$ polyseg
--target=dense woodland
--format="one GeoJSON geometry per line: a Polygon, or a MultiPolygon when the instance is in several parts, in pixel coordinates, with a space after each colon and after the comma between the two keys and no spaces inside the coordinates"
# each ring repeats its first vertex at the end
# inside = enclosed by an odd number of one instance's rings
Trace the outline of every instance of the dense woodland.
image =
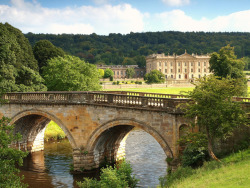
{"type": "Polygon", "coordinates": [[[142,67],[145,66],[145,56],[154,53],[160,53],[171,54],[175,53],[179,55],[184,53],[185,49],[190,53],[205,54],[214,52],[219,50],[220,48],[229,44],[235,47],[235,52],[238,58],[246,56],[250,57],[250,33],[234,32],[229,33],[227,32],[214,33],[196,32],[181,32],[170,31],[166,32],[156,32],[136,33],[132,33],[124,35],[120,34],[110,34],[107,36],[98,35],[94,33],[89,35],[84,35],[62,34],[58,35],[50,34],[35,34],[31,33],[25,34],[33,47],[36,42],[44,39],[48,40],[56,46],[61,48],[66,52],[84,59],[90,63],[99,64],[112,64],[116,65],[121,64],[137,64],[142,67]]]}

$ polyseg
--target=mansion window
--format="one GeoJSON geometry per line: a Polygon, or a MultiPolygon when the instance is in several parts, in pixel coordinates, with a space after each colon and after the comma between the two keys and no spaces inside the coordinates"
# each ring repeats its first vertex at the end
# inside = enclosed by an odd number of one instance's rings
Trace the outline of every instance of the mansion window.
{"type": "Polygon", "coordinates": [[[166,80],[168,76],[166,74],[165,76],[166,80]]]}
{"type": "Polygon", "coordinates": [[[119,75],[119,71],[117,71],[117,75],[119,75]]]}
{"type": "Polygon", "coordinates": [[[159,62],[159,66],[161,66],[161,62],[159,62]]]}
{"type": "Polygon", "coordinates": [[[167,62],[165,62],[165,66],[167,66],[167,62]]]}
{"type": "Polygon", "coordinates": [[[165,73],[167,73],[167,69],[165,69],[165,73]]]}
{"type": "Polygon", "coordinates": [[[185,63],[184,63],[186,67],[187,65],[186,61],[185,63]]]}
{"type": "Polygon", "coordinates": [[[200,78],[201,78],[200,74],[199,77],[200,78]]]}
{"type": "Polygon", "coordinates": [[[206,69],[204,69],[204,72],[206,72],[206,69]]]}
{"type": "Polygon", "coordinates": [[[204,66],[206,66],[206,62],[204,62],[204,66]]]}
{"type": "Polygon", "coordinates": [[[199,67],[198,72],[200,72],[200,68],[199,67]]]}
{"type": "Polygon", "coordinates": [[[161,72],[161,69],[158,70],[161,72]]]}
{"type": "Polygon", "coordinates": [[[187,69],[185,69],[185,74],[187,71],[187,69]]]}
{"type": "Polygon", "coordinates": [[[121,75],[123,75],[123,71],[121,71],[121,75]]]}
{"type": "Polygon", "coordinates": [[[193,62],[191,62],[191,66],[193,66],[193,62]]]}
{"type": "Polygon", "coordinates": [[[115,73],[117,72],[114,71],[114,75],[117,75],[115,73]]]}
{"type": "Polygon", "coordinates": [[[178,72],[180,72],[180,69],[178,69],[178,72]]]}
{"type": "Polygon", "coordinates": [[[193,73],[191,77],[194,78],[193,73]]]}
{"type": "Polygon", "coordinates": [[[171,61],[171,66],[173,66],[173,63],[171,61]]]}
{"type": "Polygon", "coordinates": [[[200,62],[198,62],[198,66],[200,66],[200,62]]]}
{"type": "Polygon", "coordinates": [[[193,69],[191,69],[191,72],[193,72],[193,69]]]}
{"type": "Polygon", "coordinates": [[[173,69],[171,69],[171,74],[173,71],[173,69]]]}
{"type": "Polygon", "coordinates": [[[173,75],[171,75],[171,78],[173,78],[173,75]]]}
{"type": "Polygon", "coordinates": [[[179,75],[179,78],[181,78],[181,75],[179,75]]]}
{"type": "Polygon", "coordinates": [[[178,62],[178,66],[180,66],[180,62],[178,62]]]}

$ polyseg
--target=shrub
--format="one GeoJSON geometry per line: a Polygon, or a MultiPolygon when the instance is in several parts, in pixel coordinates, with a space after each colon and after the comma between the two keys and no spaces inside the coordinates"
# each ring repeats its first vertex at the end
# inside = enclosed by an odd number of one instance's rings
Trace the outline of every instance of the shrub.
{"type": "Polygon", "coordinates": [[[114,167],[109,166],[101,169],[100,181],[96,180],[97,179],[84,178],[84,181],[80,182],[77,182],[77,185],[81,188],[120,188],[131,187],[131,188],[135,187],[138,181],[138,180],[131,176],[132,172],[132,169],[130,164],[124,161],[122,161],[122,162],[114,167]]]}
{"type": "Polygon", "coordinates": [[[208,159],[209,158],[207,148],[207,140],[206,135],[200,132],[196,133],[189,133],[185,136],[181,138],[180,139],[178,142],[180,145],[186,145],[182,157],[181,155],[182,165],[184,167],[189,166],[193,167],[197,167],[202,165],[204,161],[208,159]]]}
{"type": "Polygon", "coordinates": [[[117,85],[121,84],[120,83],[120,81],[117,81],[117,85]]]}

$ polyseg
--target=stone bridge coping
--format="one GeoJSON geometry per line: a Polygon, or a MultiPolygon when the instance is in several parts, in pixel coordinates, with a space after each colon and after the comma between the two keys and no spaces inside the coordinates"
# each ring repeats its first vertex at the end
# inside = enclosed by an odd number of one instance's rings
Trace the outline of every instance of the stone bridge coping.
{"type": "MultiPolygon", "coordinates": [[[[125,91],[100,91],[96,92],[92,91],[50,91],[48,92],[31,92],[21,93],[19,92],[7,93],[2,96],[2,99],[6,100],[6,103],[13,104],[74,104],[78,105],[83,104],[108,106],[115,107],[132,108],[157,111],[166,111],[170,113],[182,113],[182,111],[179,107],[179,105],[185,103],[190,100],[184,95],[167,94],[153,93],[133,92],[125,91]]],[[[235,97],[235,101],[240,101],[246,103],[250,103],[250,98],[243,98],[235,97]]]]}

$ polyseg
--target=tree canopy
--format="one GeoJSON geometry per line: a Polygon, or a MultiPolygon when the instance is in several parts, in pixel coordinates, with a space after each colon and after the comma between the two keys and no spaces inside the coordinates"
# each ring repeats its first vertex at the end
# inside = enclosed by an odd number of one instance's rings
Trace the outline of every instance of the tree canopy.
{"type": "Polygon", "coordinates": [[[158,70],[153,70],[149,73],[146,73],[144,77],[144,80],[147,81],[145,82],[149,84],[156,83],[164,83],[165,81],[165,77],[163,73],[158,70]]]}
{"type": "Polygon", "coordinates": [[[10,121],[8,118],[4,117],[3,116],[0,120],[0,172],[0,187],[19,187],[21,188],[28,187],[20,181],[22,178],[18,176],[19,171],[16,167],[16,164],[21,165],[23,164],[23,159],[27,154],[27,153],[14,149],[8,146],[13,142],[15,142],[20,139],[21,135],[19,134],[14,135],[13,130],[14,130],[14,126],[13,125],[9,125],[10,121]]]}
{"type": "Polygon", "coordinates": [[[133,78],[135,74],[135,72],[134,68],[130,67],[131,68],[127,68],[126,71],[126,77],[129,78],[133,78]]]}
{"type": "Polygon", "coordinates": [[[109,78],[114,76],[114,72],[109,68],[108,68],[104,70],[104,78],[109,78]]]}
{"type": "Polygon", "coordinates": [[[49,60],[47,66],[43,68],[43,76],[45,80],[46,86],[47,86],[49,91],[89,91],[98,90],[102,89],[99,83],[99,72],[95,65],[90,64],[85,62],[77,57],[67,55],[63,57],[56,57],[49,60]]]}
{"type": "Polygon", "coordinates": [[[214,73],[214,75],[220,78],[238,79],[242,82],[241,84],[245,85],[245,89],[244,87],[241,94],[246,94],[247,86],[247,81],[244,72],[245,63],[244,63],[243,59],[237,59],[237,57],[234,52],[234,48],[228,45],[226,46],[221,48],[218,53],[216,52],[212,53],[211,56],[209,63],[210,63],[210,71],[214,73]]]}
{"type": "Polygon", "coordinates": [[[233,96],[239,95],[241,90],[242,85],[236,84],[237,80],[223,78],[219,79],[213,75],[209,75],[211,76],[201,78],[195,83],[196,87],[193,91],[188,92],[188,97],[192,101],[186,105],[185,109],[186,117],[190,118],[193,123],[195,118],[195,125],[199,126],[201,131],[207,132],[206,133],[208,141],[208,147],[209,153],[212,158],[217,159],[213,151],[213,142],[215,138],[224,138],[228,136],[236,127],[241,125],[245,123],[246,119],[246,114],[242,109],[239,102],[233,102],[233,96]]]}
{"type": "Polygon", "coordinates": [[[47,61],[52,58],[60,56],[62,57],[66,54],[65,53],[62,49],[55,46],[49,41],[47,40],[41,40],[37,42],[36,42],[33,48],[33,52],[36,59],[38,61],[39,71],[41,74],[42,67],[43,67],[47,65],[47,61]]]}
{"type": "Polygon", "coordinates": [[[110,65],[120,65],[130,63],[135,63],[141,67],[145,67],[145,56],[155,53],[175,54],[180,55],[184,53],[186,48],[188,53],[192,53],[203,54],[212,53],[219,50],[220,48],[229,44],[235,47],[235,52],[237,56],[241,58],[246,56],[250,57],[250,33],[234,32],[186,32],[168,31],[166,32],[158,32],[130,33],[125,35],[112,33],[107,36],[92,34],[88,35],[60,34],[57,35],[53,34],[37,34],[29,33],[25,35],[30,41],[33,46],[38,40],[49,40],[56,46],[61,48],[67,53],[84,59],[90,63],[96,64],[100,63],[110,65]]]}
{"type": "Polygon", "coordinates": [[[17,29],[8,24],[4,24],[0,23],[0,83],[0,89],[5,92],[22,91],[42,91],[46,90],[46,86],[43,84],[43,80],[38,72],[38,67],[37,62],[34,57],[31,46],[20,30],[17,29]]]}

